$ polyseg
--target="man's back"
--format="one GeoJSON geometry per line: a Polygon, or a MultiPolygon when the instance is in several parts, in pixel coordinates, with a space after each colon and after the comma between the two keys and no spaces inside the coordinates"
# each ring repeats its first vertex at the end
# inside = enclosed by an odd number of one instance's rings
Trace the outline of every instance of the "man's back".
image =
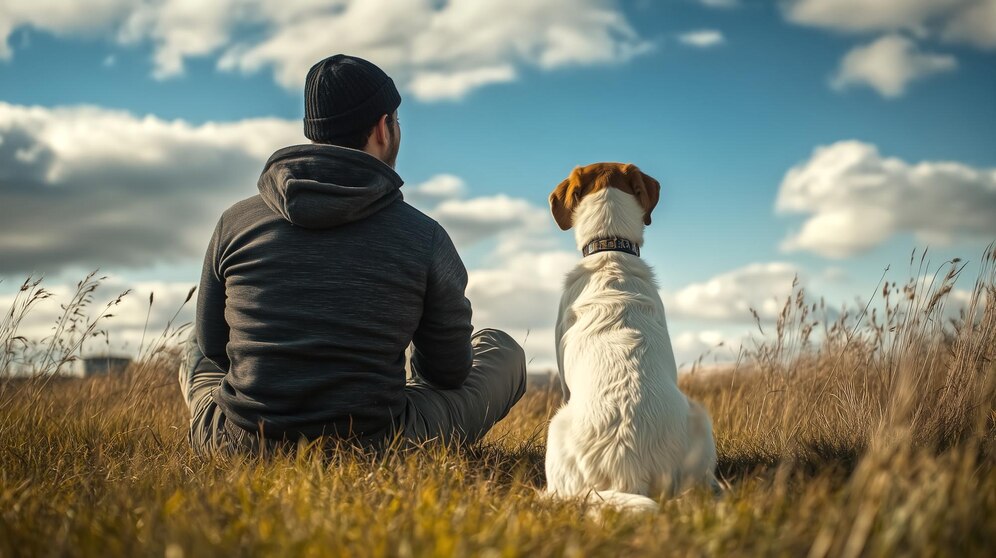
{"type": "Polygon", "coordinates": [[[458,387],[471,369],[471,309],[464,295],[466,272],[444,230],[434,221],[403,202],[399,189],[402,180],[386,165],[362,152],[331,146],[307,145],[280,150],[270,160],[260,180],[260,194],[236,204],[223,214],[206,255],[198,306],[197,334],[204,354],[229,372],[214,397],[231,422],[251,432],[262,430],[267,437],[314,437],[324,434],[378,436],[387,432],[404,405],[405,350],[413,338],[424,378],[443,387],[458,387]]]}
{"type": "Polygon", "coordinates": [[[338,53],[313,65],[305,79],[304,135],[314,143],[281,149],[270,157],[259,180],[260,195],[238,203],[223,214],[207,249],[198,296],[196,326],[186,342],[179,374],[181,390],[191,412],[190,441],[196,451],[209,454],[232,451],[253,453],[285,445],[275,440],[329,435],[378,444],[388,435],[419,443],[435,440],[471,443],[482,438],[506,414],[525,391],[525,352],[506,332],[485,328],[472,335],[471,308],[465,295],[468,274],[446,232],[434,221],[404,203],[399,189],[403,182],[393,169],[402,142],[397,110],[402,99],[390,77],[369,60],[338,53]],[[412,382],[405,383],[404,352],[412,341],[412,382]]]}

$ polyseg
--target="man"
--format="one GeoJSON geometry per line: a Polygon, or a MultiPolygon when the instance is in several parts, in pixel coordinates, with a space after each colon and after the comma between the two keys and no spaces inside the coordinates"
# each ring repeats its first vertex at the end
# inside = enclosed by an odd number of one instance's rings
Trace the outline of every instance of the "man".
{"type": "Polygon", "coordinates": [[[396,110],[402,100],[392,80],[376,65],[356,57],[336,55],[315,64],[306,77],[304,133],[314,143],[283,148],[269,158],[258,182],[259,194],[237,203],[222,214],[207,249],[198,296],[196,322],[180,372],[181,388],[191,411],[190,441],[197,452],[236,451],[255,452],[302,439],[346,439],[374,447],[397,437],[418,442],[433,439],[471,443],[481,438],[520,399],[525,387],[525,355],[516,342],[503,332],[485,329],[471,336],[471,306],[465,295],[467,272],[443,227],[403,201],[400,178],[393,169],[402,138],[396,110]],[[406,348],[413,343],[411,365],[414,381],[406,383],[406,348]]]}

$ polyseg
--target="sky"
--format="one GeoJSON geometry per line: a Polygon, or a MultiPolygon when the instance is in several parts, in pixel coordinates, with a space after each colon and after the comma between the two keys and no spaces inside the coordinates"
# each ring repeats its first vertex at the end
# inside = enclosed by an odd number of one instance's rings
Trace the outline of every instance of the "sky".
{"type": "MultiPolygon", "coordinates": [[[[910,253],[927,248],[934,268],[957,256],[968,262],[963,289],[971,288],[973,268],[996,232],[996,0],[453,0],[133,1],[5,0],[0,16],[0,310],[10,306],[26,276],[40,276],[57,297],[41,305],[21,327],[33,339],[49,335],[59,304],[87,272],[98,268],[108,279],[96,294],[99,303],[133,289],[104,325],[108,338],[84,349],[136,355],[143,336],[162,330],[196,283],[208,238],[224,208],[256,193],[255,183],[266,157],[283,146],[303,143],[303,79],[310,65],[339,51],[367,58],[388,71],[400,88],[402,143],[397,166],[406,200],[444,224],[468,266],[475,327],[505,328],[524,345],[532,372],[554,366],[553,328],[564,275],[580,259],[572,234],[558,230],[548,212],[547,195],[575,166],[602,161],[632,162],[662,183],[661,201],[648,228],[642,256],[655,270],[679,364],[734,359],[741,344],[757,337],[752,307],[765,325],[775,319],[796,278],[811,299],[855,307],[878,290],[882,275],[900,283],[909,276],[910,253]]],[[[193,320],[192,304],[185,305],[173,323],[193,320]]]]}

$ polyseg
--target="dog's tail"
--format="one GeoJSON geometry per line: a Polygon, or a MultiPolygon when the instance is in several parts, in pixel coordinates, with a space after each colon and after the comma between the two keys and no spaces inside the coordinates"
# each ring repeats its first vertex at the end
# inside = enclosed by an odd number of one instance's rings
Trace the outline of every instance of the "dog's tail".
{"type": "Polygon", "coordinates": [[[655,513],[659,511],[659,504],[654,500],[646,496],[642,495],[611,490],[602,490],[598,491],[590,491],[587,497],[587,501],[596,510],[606,507],[612,507],[624,511],[644,513],[655,513]]]}

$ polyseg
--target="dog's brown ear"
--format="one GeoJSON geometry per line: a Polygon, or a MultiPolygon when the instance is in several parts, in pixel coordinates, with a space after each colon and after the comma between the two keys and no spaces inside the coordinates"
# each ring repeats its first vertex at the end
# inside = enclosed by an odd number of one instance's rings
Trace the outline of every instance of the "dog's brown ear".
{"type": "Polygon", "coordinates": [[[651,213],[659,202],[660,186],[659,182],[651,176],[647,175],[634,165],[627,164],[624,171],[628,178],[630,187],[639,202],[644,209],[644,221],[645,225],[651,225],[651,213]]]}
{"type": "Polygon", "coordinates": [[[570,179],[566,179],[557,186],[549,196],[549,201],[552,215],[560,228],[565,231],[571,228],[572,224],[572,208],[568,198],[568,192],[570,179]]]}
{"type": "Polygon", "coordinates": [[[549,201],[552,215],[560,228],[565,231],[570,229],[573,224],[572,213],[580,197],[580,167],[573,170],[570,176],[559,184],[549,196],[549,201]]]}

